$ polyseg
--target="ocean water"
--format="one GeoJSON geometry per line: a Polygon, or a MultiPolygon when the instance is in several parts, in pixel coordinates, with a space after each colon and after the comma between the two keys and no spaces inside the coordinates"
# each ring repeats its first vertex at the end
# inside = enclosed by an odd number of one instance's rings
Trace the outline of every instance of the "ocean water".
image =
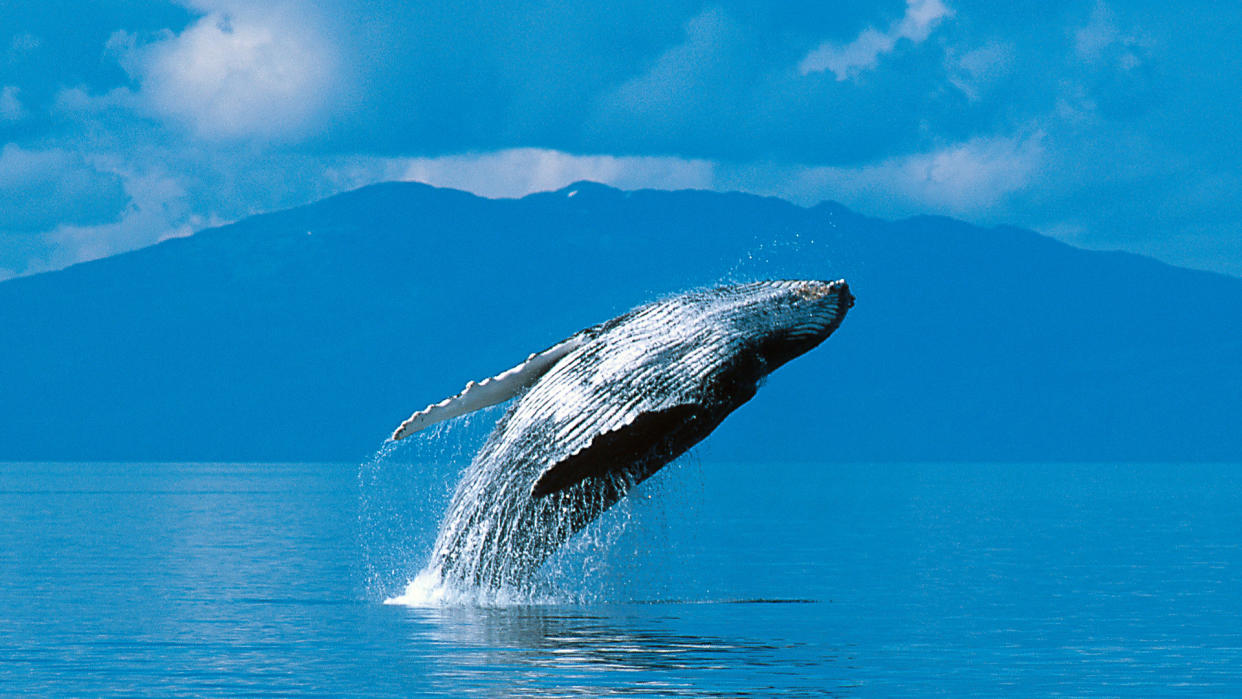
{"type": "Polygon", "coordinates": [[[1183,696],[1242,694],[1242,465],[1182,464],[836,464],[730,463],[702,457],[669,466],[550,562],[536,594],[487,604],[386,605],[418,571],[456,468],[426,469],[389,459],[365,464],[0,463],[0,694],[192,694],[538,696],[1100,695],[1183,696]]]}

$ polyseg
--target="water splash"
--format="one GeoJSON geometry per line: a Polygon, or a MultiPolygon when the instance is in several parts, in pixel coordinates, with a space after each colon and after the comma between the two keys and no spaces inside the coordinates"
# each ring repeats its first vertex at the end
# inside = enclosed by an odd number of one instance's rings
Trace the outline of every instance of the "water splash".
{"type": "MultiPolygon", "coordinates": [[[[403,593],[387,599],[391,603],[426,605],[453,603],[492,605],[547,602],[561,599],[538,573],[545,560],[563,544],[607,510],[635,485],[623,476],[608,476],[595,479],[550,496],[536,498],[529,491],[530,473],[495,459],[476,458],[460,479],[440,527],[426,565],[407,586],[403,593]]],[[[604,541],[614,536],[607,527],[602,534],[604,541]]],[[[624,525],[625,519],[613,518],[614,524],[624,525]]]]}
{"type": "Polygon", "coordinates": [[[455,485],[504,408],[494,407],[434,427],[411,438],[398,442],[386,441],[372,459],[360,465],[358,475],[359,494],[358,535],[362,558],[361,576],[365,596],[373,600],[396,596],[424,565],[435,538],[439,522],[453,494],[455,485]]]}
{"type": "MultiPolygon", "coordinates": [[[[500,556],[488,554],[486,539],[472,536],[466,549],[451,543],[473,521],[510,522],[514,530],[520,527],[511,508],[504,507],[505,498],[494,493],[495,484],[508,479],[471,464],[471,459],[508,406],[502,405],[448,421],[400,442],[385,441],[372,459],[359,468],[359,525],[366,596],[390,604],[427,607],[464,605],[490,607],[560,603],[600,598],[589,586],[603,577],[598,571],[612,567],[605,552],[629,527],[635,509],[627,503],[595,523],[547,566],[547,574],[537,574],[542,557],[500,556]]],[[[545,547],[532,540],[514,541],[514,549],[528,552],[555,549],[560,539],[583,527],[576,516],[545,501],[535,512],[542,523],[530,528],[549,534],[545,547]]],[[[607,509],[603,500],[582,510],[607,509]]],[[[638,496],[634,502],[647,502],[651,497],[638,496]]]]}
{"type": "MultiPolygon", "coordinates": [[[[439,524],[435,546],[420,541],[417,553],[422,567],[405,567],[414,574],[385,570],[389,584],[377,587],[385,604],[424,608],[462,606],[491,608],[536,605],[593,604],[621,601],[695,598],[698,584],[692,573],[677,565],[687,552],[677,550],[670,533],[674,527],[693,526],[702,496],[702,467],[696,456],[687,455],[642,484],[559,546],[554,539],[548,542],[554,549],[545,562],[512,581],[497,585],[477,582],[445,560],[440,549],[457,516],[453,507],[447,508],[439,524]],[[392,588],[392,575],[404,583],[402,588],[392,588]]],[[[446,442],[459,443],[453,436],[459,426],[450,422],[444,433],[446,442]]],[[[459,486],[458,492],[469,492],[470,488],[459,486]]],[[[409,554],[408,543],[402,547],[409,554]]]]}
{"type": "Polygon", "coordinates": [[[388,604],[430,608],[457,606],[494,607],[559,604],[590,604],[633,599],[656,600],[669,596],[668,586],[677,583],[676,597],[684,598],[691,583],[684,568],[672,574],[664,563],[679,560],[678,552],[670,550],[670,530],[696,520],[702,488],[702,465],[691,453],[639,485],[626,497],[559,547],[539,569],[521,583],[496,586],[472,584],[446,573],[434,547],[454,515],[449,503],[465,476],[471,457],[506,406],[499,406],[489,411],[455,419],[402,442],[387,442],[359,469],[360,499],[359,520],[363,550],[366,597],[388,604]]]}
{"type": "MultiPolygon", "coordinates": [[[[433,605],[460,602],[488,605],[545,601],[550,586],[538,572],[561,547],[611,509],[642,482],[710,433],[730,412],[751,398],[766,373],[819,344],[836,329],[853,300],[844,282],[768,281],[691,292],[645,306],[579,333],[572,359],[559,363],[531,385],[501,418],[458,480],[425,565],[399,594],[384,595],[390,603],[433,605]]],[[[417,445],[447,444],[450,455],[425,454],[449,464],[466,453],[465,440],[445,440],[443,427],[417,440],[417,445]]],[[[614,512],[606,540],[593,542],[592,551],[607,550],[629,521],[632,501],[614,512]]],[[[371,568],[381,574],[408,567],[408,560],[396,559],[371,568]]],[[[376,462],[391,459],[398,445],[383,448],[376,462]]],[[[400,541],[397,550],[410,551],[409,541],[400,541]]]]}
{"type": "Polygon", "coordinates": [[[749,249],[715,280],[712,284],[734,284],[756,279],[775,278],[805,278],[812,279],[824,276],[824,269],[838,271],[831,257],[832,248],[813,235],[791,232],[786,235],[765,240],[756,237],[749,249]]]}

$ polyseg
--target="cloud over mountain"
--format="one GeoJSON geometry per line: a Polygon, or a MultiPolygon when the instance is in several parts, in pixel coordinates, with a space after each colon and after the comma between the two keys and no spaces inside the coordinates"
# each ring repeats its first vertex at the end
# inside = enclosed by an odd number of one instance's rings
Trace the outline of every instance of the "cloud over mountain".
{"type": "MultiPolygon", "coordinates": [[[[578,174],[629,186],[697,186],[778,194],[802,201],[836,198],[873,214],[948,213],[987,223],[1005,221],[1055,233],[1080,245],[1148,252],[1177,263],[1242,274],[1241,129],[1228,72],[1219,68],[1242,59],[1240,13],[1148,2],[1044,3],[1037,11],[969,0],[886,0],[880,3],[664,3],[443,5],[333,0],[313,5],[289,2],[88,3],[61,19],[29,0],[0,7],[0,143],[27,153],[72,153],[64,176],[80,178],[88,167],[111,185],[59,193],[65,214],[32,230],[38,204],[21,225],[0,223],[0,268],[20,273],[60,267],[77,256],[140,245],[207,224],[288,206],[380,179],[420,176],[488,192],[521,192],[578,174]],[[483,175],[482,167],[513,169],[483,175]]],[[[17,159],[0,162],[4,182],[21,177],[17,159]]]]}

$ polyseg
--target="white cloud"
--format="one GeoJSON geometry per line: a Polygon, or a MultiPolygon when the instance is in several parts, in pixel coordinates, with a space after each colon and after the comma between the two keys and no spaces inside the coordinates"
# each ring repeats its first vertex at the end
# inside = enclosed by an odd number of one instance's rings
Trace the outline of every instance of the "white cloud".
{"type": "Polygon", "coordinates": [[[1143,54],[1148,47],[1149,41],[1134,33],[1124,32],[1118,27],[1114,14],[1102,0],[1097,0],[1088,23],[1073,32],[1075,56],[1086,64],[1097,66],[1108,66],[1123,72],[1134,70],[1145,63],[1143,54]]]}
{"type": "Polygon", "coordinates": [[[118,33],[109,41],[109,48],[118,54],[123,65],[141,81],[140,103],[153,114],[187,125],[199,136],[211,139],[233,139],[251,137],[293,141],[309,133],[332,104],[337,64],[331,42],[308,23],[298,21],[292,10],[253,11],[235,14],[209,13],[177,35],[169,35],[152,43],[139,45],[130,34],[118,33]]]}
{"type": "Polygon", "coordinates": [[[115,220],[127,204],[121,181],[115,174],[97,166],[81,153],[65,148],[27,149],[10,142],[0,149],[0,232],[31,234],[46,230],[60,222],[90,224],[115,220]]]}
{"type": "Polygon", "coordinates": [[[40,38],[27,32],[17,34],[13,37],[9,45],[9,54],[15,56],[29,53],[40,47],[42,42],[40,38]]]}
{"type": "Polygon", "coordinates": [[[673,112],[688,99],[694,97],[706,74],[716,68],[731,45],[739,40],[740,29],[720,8],[709,8],[689,20],[685,26],[685,41],[665,51],[646,72],[627,81],[605,100],[606,107],[631,113],[663,115],[673,112]]]}
{"type": "Polygon", "coordinates": [[[805,56],[798,67],[803,75],[830,70],[839,81],[844,81],[876,66],[881,55],[891,52],[901,40],[907,39],[915,43],[924,41],[940,21],[953,15],[952,11],[940,0],[907,0],[906,14],[883,32],[870,27],[848,44],[840,45],[829,42],[823,44],[805,56]]]}
{"type": "Polygon", "coordinates": [[[1044,133],[1038,132],[1020,136],[979,138],[927,152],[911,154],[856,167],[828,167],[793,164],[737,164],[673,157],[631,157],[600,155],[577,155],[546,149],[515,149],[479,154],[462,154],[435,158],[379,159],[342,171],[341,180],[357,185],[392,178],[466,190],[485,197],[519,197],[534,192],[556,190],[578,180],[596,181],[621,188],[738,190],[781,197],[807,206],[826,199],[837,200],[872,215],[890,217],[929,213],[992,219],[1008,196],[1022,191],[1038,177],[1045,162],[1044,133]]]}
{"type": "MultiPolygon", "coordinates": [[[[30,253],[17,261],[18,266],[7,269],[7,276],[19,276],[60,269],[78,263],[101,258],[142,247],[173,237],[185,236],[202,227],[217,222],[192,213],[186,190],[178,178],[156,168],[139,172],[131,170],[129,164],[114,156],[95,155],[81,156],[73,155],[89,162],[95,170],[117,180],[126,204],[114,217],[96,222],[61,216],[59,224],[52,224],[38,233],[28,232],[30,253]]],[[[63,152],[27,153],[26,160],[57,162],[69,159],[63,152]]],[[[5,148],[6,159],[13,161],[9,148],[5,148]]],[[[4,178],[0,175],[0,192],[4,187],[4,178]]],[[[0,270],[1,280],[6,270],[0,270]]]]}
{"type": "Polygon", "coordinates": [[[22,120],[26,115],[26,111],[21,102],[19,96],[19,90],[16,86],[8,85],[0,89],[0,122],[14,122],[22,120]]]}
{"type": "Polygon", "coordinates": [[[74,116],[87,119],[109,112],[123,112],[127,118],[130,112],[141,111],[143,107],[139,96],[127,87],[114,88],[103,94],[92,94],[82,87],[63,88],[56,93],[53,109],[56,113],[74,116]]]}
{"type": "Polygon", "coordinates": [[[992,41],[962,53],[950,50],[946,57],[946,66],[950,83],[959,89],[972,101],[978,101],[988,87],[1009,72],[1014,60],[1014,49],[1010,44],[992,41]]]}
{"type": "Polygon", "coordinates": [[[1028,136],[979,138],[926,153],[911,154],[857,167],[772,166],[761,173],[750,167],[734,172],[718,167],[717,189],[731,185],[761,193],[775,195],[806,205],[827,199],[836,200],[867,214],[888,217],[932,213],[995,220],[1006,197],[1027,188],[1040,172],[1044,159],[1043,134],[1038,132],[1028,136]],[[753,185],[759,179],[766,180],[766,185],[753,185]]]}
{"type": "Polygon", "coordinates": [[[1121,34],[1117,28],[1112,13],[1104,2],[1098,0],[1094,7],[1088,24],[1075,31],[1074,36],[1075,51],[1079,58],[1088,61],[1096,61],[1103,57],[1106,50],[1116,42],[1122,39],[1121,34]]]}
{"type": "Polygon", "coordinates": [[[400,179],[465,190],[486,197],[517,197],[534,192],[556,190],[578,180],[592,180],[625,189],[650,188],[674,189],[685,188],[709,188],[713,180],[713,165],[708,161],[656,156],[633,157],[601,155],[575,155],[554,150],[522,148],[481,154],[471,154],[401,160],[403,170],[400,179]]]}
{"type": "Polygon", "coordinates": [[[92,226],[60,225],[43,237],[53,248],[52,254],[41,266],[26,270],[26,273],[62,268],[74,264],[101,258],[156,243],[169,238],[187,236],[205,224],[204,220],[189,213],[186,192],[176,178],[165,173],[156,171],[143,173],[121,172],[125,191],[131,202],[119,221],[92,226]]]}

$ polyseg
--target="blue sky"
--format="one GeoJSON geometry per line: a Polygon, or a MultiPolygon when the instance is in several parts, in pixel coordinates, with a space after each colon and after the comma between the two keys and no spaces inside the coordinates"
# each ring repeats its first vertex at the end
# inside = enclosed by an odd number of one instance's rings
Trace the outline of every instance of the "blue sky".
{"type": "Polygon", "coordinates": [[[1176,264],[1242,275],[1242,6],[1227,3],[890,0],[875,2],[481,2],[435,3],[323,1],[313,3],[200,0],[186,2],[12,0],[0,6],[0,278],[53,269],[382,180],[417,180],[509,197],[589,178],[623,187],[734,189],[776,195],[805,205],[832,198],[866,214],[892,218],[924,213],[1029,227],[1083,247],[1131,250],[1176,264]]]}

